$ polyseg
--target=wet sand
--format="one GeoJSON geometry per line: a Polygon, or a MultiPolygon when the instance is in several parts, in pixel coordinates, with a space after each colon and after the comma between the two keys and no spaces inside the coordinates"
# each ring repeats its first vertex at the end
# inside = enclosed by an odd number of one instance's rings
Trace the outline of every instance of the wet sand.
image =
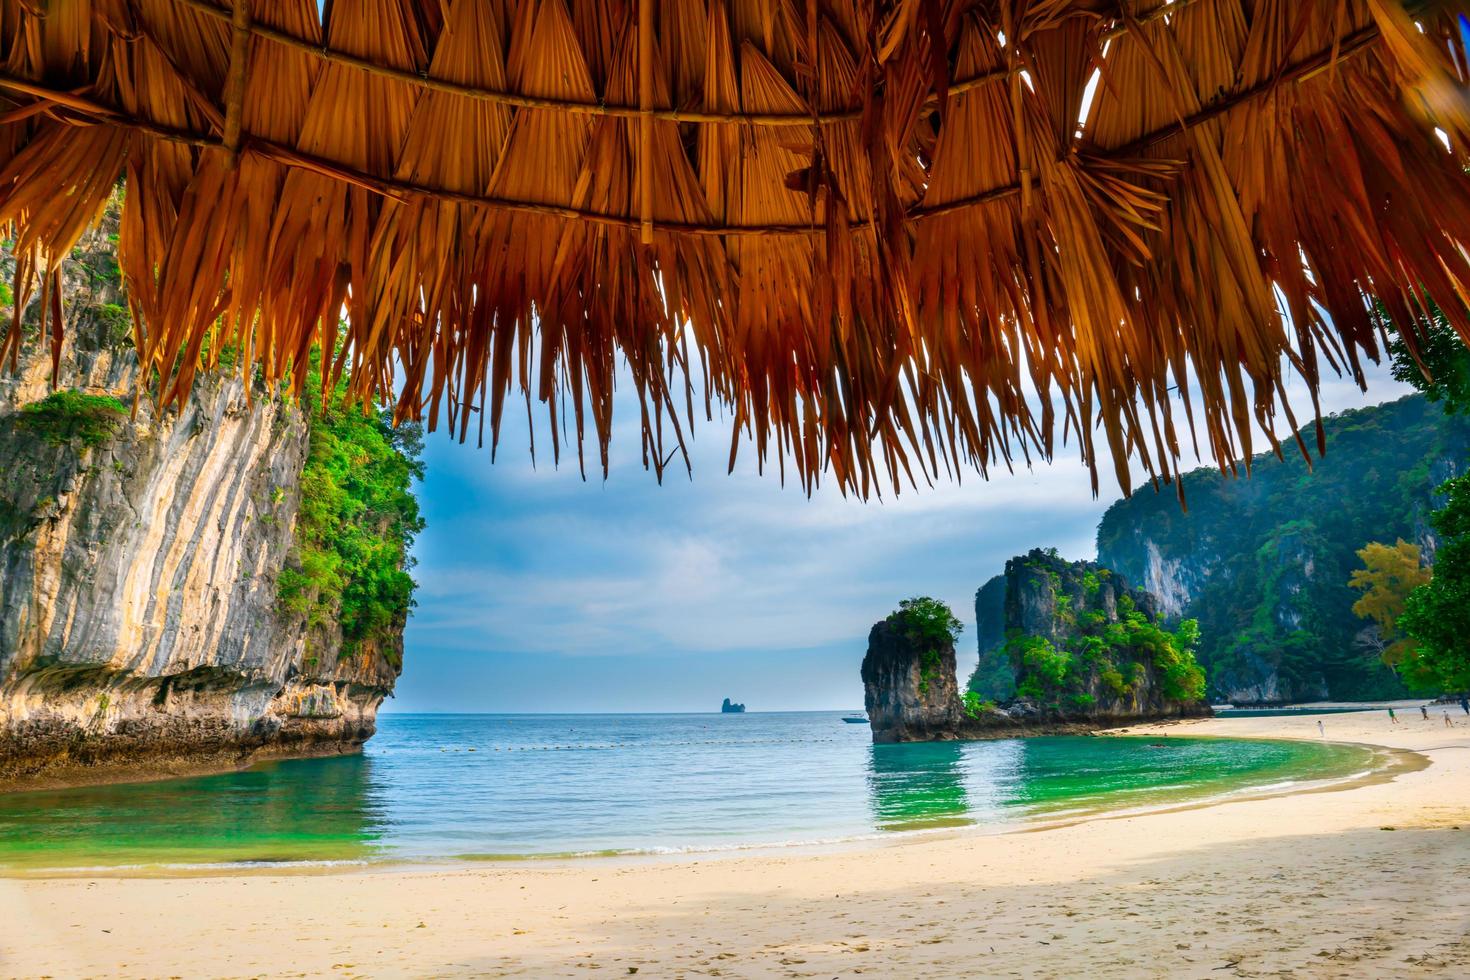
{"type": "MultiPolygon", "coordinates": [[[[1269,793],[1207,805],[1077,821],[1011,834],[958,833],[893,843],[863,842],[828,851],[756,853],[672,860],[624,859],[285,875],[260,873],[172,878],[0,879],[0,974],[24,976],[622,976],[829,977],[1090,976],[1462,976],[1470,974],[1470,719],[1452,708],[1456,728],[1445,728],[1437,707],[1427,723],[1411,708],[1391,727],[1385,712],[1322,716],[1330,739],[1398,749],[1389,771],[1318,792],[1269,793]]],[[[1132,733],[1318,738],[1316,716],[1219,719],[1131,729],[1132,733]]]]}

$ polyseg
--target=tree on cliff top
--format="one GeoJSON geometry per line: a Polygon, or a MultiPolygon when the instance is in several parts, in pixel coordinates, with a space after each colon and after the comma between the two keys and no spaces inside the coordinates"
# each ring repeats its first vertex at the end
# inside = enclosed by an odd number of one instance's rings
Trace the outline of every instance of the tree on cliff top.
{"type": "Polygon", "coordinates": [[[955,643],[965,628],[963,622],[958,619],[946,603],[930,597],[914,597],[901,601],[897,614],[902,616],[914,637],[933,644],[955,643]]]}
{"type": "Polygon", "coordinates": [[[955,643],[965,627],[946,603],[931,597],[924,596],[901,600],[899,610],[892,615],[902,619],[908,640],[923,649],[920,659],[920,693],[927,695],[930,681],[942,662],[941,647],[955,643]]]}

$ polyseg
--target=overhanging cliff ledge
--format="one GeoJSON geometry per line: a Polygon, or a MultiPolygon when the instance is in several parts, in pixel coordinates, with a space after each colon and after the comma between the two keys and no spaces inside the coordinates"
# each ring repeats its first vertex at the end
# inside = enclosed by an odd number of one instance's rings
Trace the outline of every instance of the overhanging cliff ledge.
{"type": "Polygon", "coordinates": [[[927,598],[904,601],[900,609],[873,627],[862,669],[866,705],[875,743],[990,738],[1085,731],[1149,720],[1205,716],[1211,711],[1204,699],[1204,675],[1192,656],[1198,629],[1189,621],[1172,631],[1162,626],[1155,599],[1094,562],[1066,562],[1053,551],[1036,550],[1008,561],[1004,578],[1004,642],[991,650],[1009,669],[1014,696],[997,702],[970,690],[962,696],[956,679],[954,643],[960,624],[943,604],[927,598]]]}

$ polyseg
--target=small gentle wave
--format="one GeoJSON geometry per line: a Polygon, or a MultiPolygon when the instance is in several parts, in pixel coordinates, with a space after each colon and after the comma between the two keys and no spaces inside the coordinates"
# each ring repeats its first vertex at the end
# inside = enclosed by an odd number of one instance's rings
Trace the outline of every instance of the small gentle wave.
{"type": "Polygon", "coordinates": [[[1273,792],[1363,771],[1374,755],[1368,748],[1323,743],[1189,738],[1080,737],[872,746],[866,727],[843,725],[840,712],[786,714],[581,716],[384,716],[378,735],[360,756],[271,763],[237,774],[0,797],[0,868],[33,873],[56,870],[248,871],[375,864],[714,853],[830,845],[943,831],[1004,832],[1034,821],[1195,801],[1243,792],[1273,792]]]}

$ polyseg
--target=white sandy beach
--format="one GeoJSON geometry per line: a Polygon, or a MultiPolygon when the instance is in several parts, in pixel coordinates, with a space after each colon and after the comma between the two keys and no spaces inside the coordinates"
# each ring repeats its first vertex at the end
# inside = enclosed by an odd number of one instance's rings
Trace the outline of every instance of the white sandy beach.
{"type": "MultiPolygon", "coordinates": [[[[1393,728],[1384,712],[1324,716],[1329,738],[1411,750],[1392,779],[1360,780],[1349,788],[1248,799],[1002,835],[961,833],[895,843],[859,843],[835,852],[750,853],[712,858],[507,864],[448,870],[384,869],[341,873],[174,878],[0,879],[0,973],[17,976],[416,976],[643,977],[1280,976],[1467,976],[1470,969],[1470,720],[1454,708],[1455,729],[1444,728],[1437,707],[1429,724],[1407,709],[1393,728]]],[[[1170,734],[1316,738],[1316,718],[1216,719],[1167,727],[1170,734]]]]}

